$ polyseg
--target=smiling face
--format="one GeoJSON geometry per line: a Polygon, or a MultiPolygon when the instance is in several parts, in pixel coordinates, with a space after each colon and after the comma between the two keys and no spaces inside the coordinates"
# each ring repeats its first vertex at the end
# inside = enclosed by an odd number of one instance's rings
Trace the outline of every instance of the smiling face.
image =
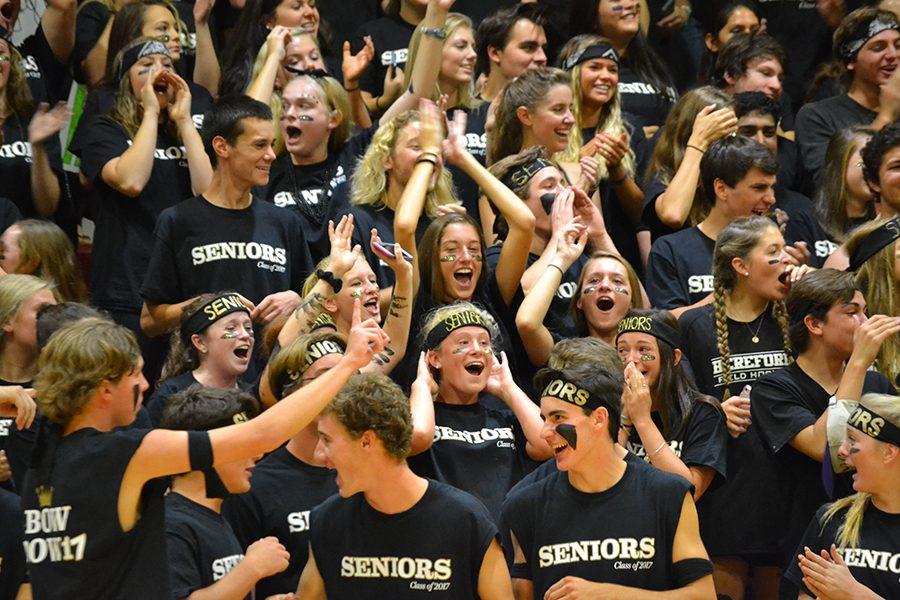
{"type": "Polygon", "coordinates": [[[725,75],[731,87],[730,93],[760,92],[777,101],[781,96],[783,91],[782,83],[784,76],[782,64],[776,59],[771,57],[760,57],[752,60],[747,64],[745,72],[735,79],[725,75]]]}
{"type": "Polygon", "coordinates": [[[290,154],[296,157],[305,157],[314,155],[328,144],[330,134],[339,124],[338,115],[332,113],[323,89],[308,78],[302,77],[289,82],[283,92],[282,103],[281,128],[286,148],[290,154]]]}
{"type": "Polygon", "coordinates": [[[858,52],[856,58],[847,67],[851,72],[854,83],[858,82],[880,87],[886,83],[897,67],[900,56],[900,31],[892,30],[885,30],[869,39],[858,52]]]}
{"type": "Polygon", "coordinates": [[[353,312],[355,298],[359,298],[362,305],[362,319],[371,318],[380,323],[381,317],[379,302],[379,288],[375,274],[366,260],[361,257],[356,260],[353,267],[342,276],[343,287],[334,297],[334,307],[340,317],[345,320],[349,326],[353,312]]]}
{"type": "Polygon", "coordinates": [[[572,404],[553,397],[543,397],[540,401],[541,415],[544,420],[541,432],[541,436],[553,450],[557,463],[557,469],[564,472],[578,469],[585,456],[589,455],[600,442],[603,429],[607,428],[608,414],[604,408],[597,409],[590,415],[586,415],[582,409],[572,404]],[[566,440],[556,431],[556,427],[563,424],[574,426],[577,439],[576,448],[572,448],[566,440]]]}
{"type": "Polygon", "coordinates": [[[583,312],[590,336],[606,339],[614,332],[619,322],[631,308],[633,291],[630,284],[627,270],[623,264],[616,259],[605,257],[589,261],[583,268],[583,275],[580,293],[576,302],[577,308],[583,312]]]}
{"type": "Polygon", "coordinates": [[[600,0],[598,7],[598,19],[600,35],[616,40],[630,39],[638,33],[640,25],[640,5],[634,0],[600,0]]]}
{"type": "Polygon", "coordinates": [[[879,180],[877,183],[869,182],[870,187],[879,194],[881,202],[885,203],[893,214],[900,214],[900,145],[889,150],[885,153],[879,166],[878,176],[879,180]]]}
{"type": "Polygon", "coordinates": [[[269,26],[280,25],[289,28],[301,28],[315,35],[317,34],[320,21],[320,17],[316,0],[282,0],[275,10],[274,21],[268,23],[269,26]]]}
{"type": "Polygon", "coordinates": [[[778,301],[783,300],[789,290],[787,283],[787,267],[790,263],[790,258],[784,250],[785,245],[783,236],[774,224],[765,230],[759,241],[750,252],[745,259],[735,258],[731,263],[738,273],[739,280],[745,284],[745,290],[769,301],[778,301]],[[743,273],[750,273],[744,277],[743,273]]]}
{"type": "Polygon", "coordinates": [[[583,100],[586,104],[597,107],[603,106],[611,100],[616,92],[619,76],[619,68],[617,62],[603,58],[593,58],[581,64],[580,77],[580,83],[583,100]]]}
{"type": "Polygon", "coordinates": [[[729,216],[733,219],[750,216],[764,216],[775,203],[774,191],[776,176],[768,174],[758,168],[752,167],[747,174],[731,188],[720,179],[715,180],[716,202],[723,202],[729,216]]]}
{"type": "Polygon", "coordinates": [[[532,177],[528,185],[528,197],[525,202],[535,217],[535,234],[548,239],[552,232],[552,221],[550,216],[544,208],[541,197],[546,194],[560,195],[565,189],[562,173],[555,167],[544,167],[532,177]]]}
{"type": "Polygon", "coordinates": [[[474,34],[469,27],[459,26],[446,40],[442,48],[439,81],[453,87],[470,83],[473,78],[474,68],[476,57],[474,34]]]}
{"type": "MultiPolygon", "coordinates": [[[[417,161],[423,152],[419,140],[420,124],[416,121],[410,121],[397,134],[393,150],[383,165],[389,172],[389,185],[397,185],[403,188],[407,184],[417,161]]],[[[438,162],[436,166],[428,190],[433,190],[441,173],[443,164],[440,156],[438,156],[438,162]]]]}
{"type": "Polygon", "coordinates": [[[440,263],[440,271],[443,279],[444,287],[448,296],[444,301],[465,300],[470,300],[474,294],[483,266],[483,249],[478,233],[470,223],[452,223],[444,228],[441,237],[438,256],[440,263]]]}
{"type": "Polygon", "coordinates": [[[301,35],[292,35],[289,42],[285,48],[285,55],[277,74],[276,83],[279,89],[284,89],[287,84],[296,75],[287,68],[301,71],[316,70],[327,70],[318,45],[313,35],[303,34],[301,35]]]}
{"type": "MultiPolygon", "coordinates": [[[[174,66],[172,61],[169,57],[159,54],[153,54],[141,58],[129,69],[128,74],[131,84],[132,91],[136,99],[141,99],[141,90],[149,78],[151,68],[156,67],[160,72],[174,72],[174,66]]],[[[158,75],[153,85],[161,110],[165,110],[174,96],[175,89],[168,81],[158,75]]]]}
{"type": "Polygon", "coordinates": [[[218,167],[226,166],[232,175],[246,184],[250,187],[264,185],[268,183],[270,167],[276,156],[273,149],[274,137],[274,127],[271,121],[248,117],[241,120],[241,132],[234,144],[230,144],[221,137],[214,138],[213,143],[217,153],[218,167]]]}
{"type": "Polygon", "coordinates": [[[248,313],[244,311],[240,311],[229,314],[215,322],[200,334],[195,334],[193,341],[199,352],[200,358],[200,365],[207,368],[215,368],[217,372],[229,377],[236,378],[244,374],[248,367],[250,362],[255,341],[252,322],[248,313]]]}
{"type": "Polygon", "coordinates": [[[475,396],[486,388],[493,362],[493,355],[489,332],[481,327],[471,326],[456,329],[442,341],[438,348],[428,353],[429,365],[440,372],[439,388],[444,389],[451,388],[457,396],[467,397],[475,396]]]}
{"type": "Polygon", "coordinates": [[[177,27],[175,17],[166,7],[159,5],[151,5],[145,7],[142,16],[143,22],[141,32],[142,36],[150,37],[159,39],[165,36],[169,39],[165,44],[173,60],[178,61],[181,56],[181,45],[180,36],[177,27]]]}
{"type": "Polygon", "coordinates": [[[527,19],[519,19],[510,30],[507,44],[500,50],[489,47],[488,53],[492,63],[497,65],[504,78],[509,79],[522,75],[526,70],[547,65],[546,49],[547,41],[544,28],[527,19]]]}
{"type": "Polygon", "coordinates": [[[336,481],[341,497],[346,498],[366,489],[368,480],[372,476],[371,469],[366,459],[366,454],[362,447],[363,438],[353,439],[343,425],[337,420],[333,414],[329,413],[320,417],[317,424],[318,436],[318,442],[315,452],[316,456],[322,458],[326,468],[337,470],[336,481]]]}
{"type": "Polygon", "coordinates": [[[573,100],[571,88],[566,85],[556,85],[551,88],[544,99],[535,106],[533,112],[520,107],[525,114],[519,114],[520,119],[525,127],[529,128],[531,134],[537,145],[544,147],[550,155],[563,150],[567,147],[569,134],[575,122],[573,114],[573,100]]]}
{"type": "Polygon", "coordinates": [[[660,360],[659,343],[656,337],[646,333],[632,332],[619,334],[616,344],[616,348],[624,366],[632,362],[638,370],[643,375],[648,386],[651,390],[655,390],[659,382],[660,368],[660,360]]]}

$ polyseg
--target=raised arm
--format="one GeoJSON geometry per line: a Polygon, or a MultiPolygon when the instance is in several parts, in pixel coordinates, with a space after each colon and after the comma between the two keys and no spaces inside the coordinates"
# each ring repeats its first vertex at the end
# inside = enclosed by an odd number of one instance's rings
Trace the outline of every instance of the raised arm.
{"type": "Polygon", "coordinates": [[[213,171],[210,159],[205,150],[201,137],[194,124],[191,114],[191,96],[189,87],[183,79],[173,72],[165,72],[162,76],[175,88],[175,100],[168,108],[169,118],[175,123],[185,148],[192,190],[195,195],[200,195],[207,190],[212,180],[213,171]]]}
{"type": "Polygon", "coordinates": [[[413,432],[410,456],[416,455],[429,449],[433,444],[435,424],[434,413],[434,397],[437,393],[438,387],[432,376],[426,357],[426,352],[420,352],[417,375],[411,386],[411,391],[409,399],[413,422],[413,432]]]}
{"type": "Polygon", "coordinates": [[[45,9],[41,19],[41,27],[54,56],[60,63],[67,64],[69,60],[75,41],[75,28],[77,8],[77,0],[47,0],[45,9]]]}
{"type": "Polygon", "coordinates": [[[364,36],[365,45],[355,56],[351,53],[349,41],[345,41],[343,47],[343,58],[341,66],[343,77],[343,84],[350,102],[352,119],[358,127],[365,129],[372,127],[372,120],[361,93],[359,79],[374,57],[375,50],[370,36],[364,36]]]}
{"type": "Polygon", "coordinates": [[[28,132],[29,139],[32,149],[32,161],[30,169],[30,178],[32,194],[32,201],[38,214],[43,217],[49,217],[56,212],[60,195],[59,180],[51,168],[46,146],[46,142],[68,123],[71,113],[65,102],[60,102],[51,110],[46,103],[42,103],[37,109],[29,125],[28,132]]]}
{"type": "Polygon", "coordinates": [[[276,25],[268,35],[265,43],[267,50],[266,59],[261,70],[247,88],[246,95],[261,102],[268,104],[273,94],[274,86],[280,63],[284,58],[287,44],[290,37],[290,31],[284,26],[276,25]]]}
{"type": "MultiPolygon", "coordinates": [[[[543,273],[531,290],[525,297],[516,316],[516,326],[530,361],[535,366],[543,366],[547,361],[554,344],[553,336],[543,323],[550,306],[562,280],[563,274],[578,258],[584,250],[587,234],[586,227],[574,219],[564,227],[557,240],[557,246],[553,257],[547,264],[543,273]]],[[[564,202],[566,199],[557,198],[556,203],[564,202]]]]}
{"type": "Polygon", "coordinates": [[[729,107],[716,110],[713,104],[703,108],[695,119],[692,131],[680,165],[665,191],[655,201],[655,210],[662,223],[672,228],[682,228],[689,215],[697,189],[700,176],[700,163],[703,155],[711,143],[731,133],[736,129],[737,121],[734,111],[729,107]]]}
{"type": "Polygon", "coordinates": [[[532,212],[519,197],[496,178],[465,149],[466,114],[457,110],[450,125],[449,135],[445,145],[445,154],[447,161],[459,167],[470,177],[505,218],[509,229],[503,244],[494,273],[504,302],[509,306],[520,286],[522,277],[525,271],[529,252],[534,232],[535,218],[532,212]]]}
{"type": "Polygon", "coordinates": [[[193,13],[195,24],[196,46],[195,63],[193,74],[193,81],[208,90],[211,95],[216,97],[221,79],[221,70],[213,43],[209,20],[215,0],[196,0],[193,9],[193,13]]]}
{"type": "Polygon", "coordinates": [[[487,392],[501,399],[508,408],[512,411],[520,425],[526,437],[526,451],[530,459],[537,461],[543,461],[549,459],[553,454],[552,450],[548,444],[541,436],[543,422],[538,405],[533,402],[521,389],[516,383],[511,373],[508,359],[505,352],[500,352],[500,363],[494,359],[489,380],[486,388],[487,392]]]}
{"type": "MultiPolygon", "coordinates": [[[[412,264],[403,257],[402,246],[395,246],[393,259],[379,255],[383,261],[387,263],[395,275],[395,283],[392,289],[392,294],[387,316],[384,322],[384,330],[390,339],[390,343],[385,348],[384,352],[375,355],[371,363],[363,371],[374,370],[388,376],[406,354],[411,325],[412,307],[412,264]]],[[[377,252],[373,246],[377,243],[382,243],[376,229],[372,229],[370,237],[373,252],[377,252]]]]}

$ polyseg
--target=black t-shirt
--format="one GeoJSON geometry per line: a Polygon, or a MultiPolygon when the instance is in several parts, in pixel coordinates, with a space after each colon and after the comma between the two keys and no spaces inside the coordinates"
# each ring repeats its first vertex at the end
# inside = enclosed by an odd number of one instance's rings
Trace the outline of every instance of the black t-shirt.
{"type": "Polygon", "coordinates": [[[25,552],[35,597],[48,599],[151,598],[170,600],[165,539],[164,493],[168,483],[164,480],[153,480],[144,485],[139,519],[131,532],[122,532],[118,516],[118,500],[122,480],[129,463],[149,430],[119,428],[105,433],[86,427],[63,437],[53,453],[45,453],[37,470],[28,470],[22,495],[22,504],[25,511],[25,552]],[[45,472],[52,463],[49,481],[39,481],[38,473],[45,472]]]}
{"type": "MultiPolygon", "coordinates": [[[[576,337],[575,324],[570,312],[570,306],[577,288],[578,279],[584,264],[590,259],[582,254],[564,273],[544,320],[544,324],[553,335],[562,338],[576,337]]],[[[497,244],[487,249],[485,253],[485,261],[492,270],[496,270],[503,244],[497,244]]],[[[527,267],[529,267],[539,260],[540,256],[529,252],[527,267]]]]}
{"type": "Polygon", "coordinates": [[[646,288],[651,304],[658,309],[671,309],[691,305],[703,299],[713,291],[713,277],[711,273],[715,241],[704,234],[699,228],[695,226],[659,238],[652,245],[648,262],[646,288]]]}
{"type": "Polygon", "coordinates": [[[309,165],[293,165],[290,154],[285,153],[272,164],[269,183],[259,195],[279,207],[287,208],[299,215],[314,263],[318,262],[329,254],[328,221],[349,210],[350,179],[355,169],[357,161],[364,153],[376,128],[371,128],[355,134],[341,150],[320,163],[309,165]]]}
{"type": "Polygon", "coordinates": [[[622,110],[634,117],[633,124],[640,127],[649,126],[662,126],[669,112],[674,105],[677,95],[676,91],[671,87],[661,89],[649,82],[641,78],[637,71],[630,66],[625,58],[619,67],[619,79],[617,88],[621,101],[622,110]]]}
{"type": "Polygon", "coordinates": [[[214,205],[201,196],[188,199],[160,214],[154,234],[155,243],[141,294],[150,303],[177,303],[200,294],[223,289],[233,289],[256,304],[270,294],[287,290],[301,290],[305,278],[314,267],[304,238],[302,225],[298,216],[290,211],[254,198],[248,208],[228,209],[214,205]]]}
{"type": "Polygon", "coordinates": [[[644,192],[644,204],[641,217],[642,225],[651,232],[651,237],[654,242],[661,237],[674,233],[678,230],[663,223],[656,212],[655,206],[657,198],[666,191],[668,184],[663,183],[660,177],[656,175],[647,182],[645,187],[642,188],[644,192]]]}
{"type": "Polygon", "coordinates": [[[501,505],[508,491],[524,474],[527,457],[525,445],[527,441],[515,415],[509,409],[487,407],[481,401],[470,405],[452,405],[441,402],[434,402],[435,424],[433,443],[430,449],[408,459],[411,469],[419,475],[446,483],[473,495],[483,503],[495,520],[499,518],[501,505]]]}
{"type": "MultiPolygon", "coordinates": [[[[816,508],[829,499],[822,483],[823,465],[791,447],[790,441],[803,430],[814,424],[827,408],[831,395],[795,363],[761,378],[754,384],[751,394],[751,409],[753,422],[760,437],[769,450],[777,458],[778,470],[786,496],[789,500],[788,529],[784,547],[785,554],[794,550],[816,508]]],[[[888,379],[876,372],[867,372],[862,393],[894,394],[895,390],[888,379]]],[[[835,498],[854,493],[848,481],[841,478],[835,490],[835,498]]],[[[820,455],[825,456],[826,450],[823,446],[820,455]]]]}
{"type": "Polygon", "coordinates": [[[793,244],[800,241],[806,241],[810,256],[807,264],[812,267],[821,268],[827,258],[837,247],[829,238],[814,213],[814,208],[812,203],[805,195],[780,187],[776,188],[777,208],[781,208],[787,213],[788,219],[783,231],[784,238],[787,244],[793,244]]]}
{"type": "MultiPolygon", "coordinates": [[[[885,599],[896,599],[898,595],[898,574],[900,564],[900,514],[885,513],[869,502],[865,510],[859,532],[859,544],[855,547],[838,550],[855,580],[885,599]]],[[[805,546],[817,554],[824,550],[829,551],[832,544],[837,545],[838,529],[847,517],[847,509],[842,509],[823,525],[824,515],[830,505],[826,504],[819,508],[809,525],[784,574],[784,584],[790,584],[809,595],[814,596],[803,584],[802,575],[796,556],[802,553],[805,546]]]]}
{"type": "Polygon", "coordinates": [[[95,228],[90,275],[90,286],[93,304],[104,309],[139,313],[142,303],[139,291],[147,269],[154,241],[153,228],[158,216],[169,207],[192,195],[190,177],[184,147],[169,136],[164,127],[159,128],[151,175],[138,197],[128,197],[112,188],[103,181],[101,174],[104,167],[110,160],[120,157],[131,145],[131,138],[120,125],[108,117],[97,118],[87,131],[86,142],[82,150],[81,170],[93,185],[99,200],[94,216],[95,228]]]}
{"type": "Polygon", "coordinates": [[[626,469],[620,480],[609,489],[599,493],[584,493],[571,486],[567,473],[557,472],[511,495],[503,505],[503,519],[517,539],[525,559],[524,563],[512,565],[511,574],[514,578],[532,580],[534,599],[543,598],[547,589],[566,576],[580,577],[592,581],[658,591],[680,587],[672,571],[672,555],[675,535],[685,497],[692,487],[684,478],[653,469],[640,469],[626,462],[626,469]],[[635,510],[635,502],[640,502],[640,510],[635,510]]]}
{"type": "MultiPolygon", "coordinates": [[[[452,120],[456,110],[463,110],[467,113],[466,132],[466,146],[468,151],[482,166],[486,166],[487,136],[485,128],[488,111],[490,104],[483,102],[471,109],[455,108],[447,109],[447,117],[452,120]]],[[[478,200],[481,188],[461,169],[453,165],[445,165],[452,177],[458,198],[466,209],[467,213],[475,219],[479,219],[479,209],[478,200]]]]}
{"type": "Polygon", "coordinates": [[[4,232],[9,226],[23,219],[23,217],[17,206],[10,200],[6,198],[0,197],[0,226],[4,232]]]}
{"type": "MultiPolygon", "coordinates": [[[[2,127],[2,146],[0,146],[0,196],[10,199],[25,218],[39,218],[33,199],[30,174],[32,165],[32,147],[28,139],[28,127],[32,114],[25,115],[10,115],[2,127]]],[[[44,144],[50,166],[58,178],[62,177],[61,153],[58,135],[52,135],[44,144]]]]}
{"type": "MultiPolygon", "coordinates": [[[[673,427],[674,435],[667,436],[668,445],[686,466],[708,467],[721,477],[726,477],[726,447],[728,438],[724,415],[707,402],[694,401],[686,423],[682,428],[678,423],[673,427]]],[[[627,445],[629,452],[648,462],[647,452],[636,429],[632,429],[627,445]]],[[[653,411],[650,416],[662,433],[662,422],[657,411],[653,411]]]]}
{"type": "Polygon", "coordinates": [[[833,134],[840,130],[860,125],[868,126],[878,114],[862,106],[845,94],[840,95],[803,105],[797,115],[796,137],[800,153],[801,163],[805,170],[811,174],[813,182],[817,182],[822,169],[828,144],[833,134]]]}
{"type": "Polygon", "coordinates": [[[67,65],[60,62],[54,54],[44,33],[42,24],[39,24],[36,31],[16,47],[22,57],[21,64],[26,80],[31,90],[35,103],[46,102],[52,105],[61,100],[66,100],[69,89],[69,80],[67,72],[67,65]]]}
{"type": "MultiPolygon", "coordinates": [[[[711,556],[739,556],[764,555],[775,565],[780,563],[779,553],[786,524],[786,498],[777,476],[777,464],[758,435],[758,427],[751,425],[747,432],[736,439],[729,437],[727,449],[727,482],[711,486],[698,505],[701,529],[705,545],[711,556]]],[[[748,324],[727,319],[732,384],[728,387],[732,395],[739,395],[744,385],[753,385],[757,379],[788,364],[780,328],[768,309],[760,319],[748,324]],[[759,337],[758,344],[751,341],[754,334],[759,337]]],[[[685,312],[679,320],[682,334],[682,350],[692,367],[699,390],[721,400],[725,391],[720,358],[716,342],[716,332],[712,304],[685,312]]]]}
{"type": "Polygon", "coordinates": [[[308,558],[310,511],[338,491],[335,481],[335,471],[309,465],[296,457],[283,446],[257,464],[252,471],[251,490],[247,493],[228,497],[223,505],[223,514],[230,523],[239,542],[245,550],[254,542],[268,536],[276,536],[290,553],[290,564],[286,570],[259,581],[256,587],[257,597],[263,598],[276,594],[295,591],[308,558]]]}
{"type": "Polygon", "coordinates": [[[218,513],[176,492],[170,492],[165,499],[165,524],[169,577],[173,598],[179,599],[186,598],[196,591],[210,586],[230,573],[244,557],[243,551],[228,522],[218,513]]]}
{"type": "MultiPolygon", "coordinates": [[[[167,379],[160,383],[147,402],[145,407],[152,427],[158,427],[166,404],[169,398],[174,394],[184,390],[193,385],[201,385],[199,381],[195,378],[192,371],[187,372],[167,379]]],[[[242,381],[238,381],[238,386],[241,390],[254,396],[257,396],[255,386],[251,383],[242,381]]]]}
{"type": "Polygon", "coordinates": [[[353,51],[357,52],[362,46],[362,40],[365,35],[371,36],[375,51],[374,59],[360,78],[360,87],[377,98],[382,95],[385,75],[391,63],[406,71],[407,48],[416,26],[406,22],[398,16],[386,16],[367,23],[361,26],[355,37],[353,51]]]}
{"type": "Polygon", "coordinates": [[[0,488],[0,529],[3,533],[0,537],[0,598],[15,599],[20,586],[26,582],[26,568],[22,542],[22,525],[24,520],[19,496],[0,488]]]}
{"type": "Polygon", "coordinates": [[[478,576],[485,554],[498,532],[484,506],[469,494],[439,482],[428,479],[428,486],[422,498],[408,510],[397,514],[384,514],[372,509],[361,492],[347,499],[334,495],[312,511],[310,540],[315,561],[323,580],[328,598],[336,600],[391,599],[401,600],[426,596],[430,599],[469,599],[477,597],[478,576]]]}

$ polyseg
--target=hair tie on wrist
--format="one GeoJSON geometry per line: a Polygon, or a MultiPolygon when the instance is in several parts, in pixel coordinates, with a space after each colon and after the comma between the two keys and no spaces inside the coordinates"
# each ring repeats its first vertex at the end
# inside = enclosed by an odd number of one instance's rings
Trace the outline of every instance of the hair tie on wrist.
{"type": "Polygon", "coordinates": [[[705,154],[705,150],[703,150],[700,148],[696,146],[691,144],[687,144],[686,147],[687,148],[693,149],[701,153],[701,154],[705,154]]]}

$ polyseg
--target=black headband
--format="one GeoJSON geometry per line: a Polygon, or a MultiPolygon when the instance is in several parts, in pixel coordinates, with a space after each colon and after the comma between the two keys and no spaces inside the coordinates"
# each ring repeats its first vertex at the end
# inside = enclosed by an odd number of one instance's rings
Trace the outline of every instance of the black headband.
{"type": "Polygon", "coordinates": [[[241,297],[232,293],[217,296],[205,304],[182,322],[180,332],[185,345],[190,347],[192,335],[200,333],[216,321],[229,314],[240,311],[245,311],[249,316],[250,310],[243,303],[241,297]]]}
{"type": "Polygon", "coordinates": [[[900,429],[888,420],[862,405],[858,405],[847,420],[847,425],[851,426],[869,436],[873,438],[893,445],[900,446],[900,429]]]}
{"type": "Polygon", "coordinates": [[[294,67],[286,66],[283,68],[296,77],[303,76],[307,76],[318,79],[330,77],[329,73],[322,69],[298,69],[294,67]]]}
{"type": "Polygon", "coordinates": [[[593,410],[601,406],[607,405],[600,398],[596,398],[586,389],[569,380],[565,375],[563,371],[557,370],[549,370],[543,373],[543,377],[547,382],[541,394],[541,397],[550,397],[555,398],[582,408],[586,408],[593,410]]]}
{"type": "Polygon", "coordinates": [[[895,217],[883,223],[864,238],[855,249],[850,258],[850,262],[848,270],[854,271],[861,267],[864,263],[881,250],[899,238],[900,238],[900,217],[895,217]]]}
{"type": "Polygon", "coordinates": [[[156,39],[151,39],[142,44],[136,45],[130,48],[123,53],[122,58],[117,74],[117,79],[120,80],[130,69],[135,64],[142,58],[151,55],[162,55],[171,59],[170,53],[162,42],[156,39]]]}
{"type": "Polygon", "coordinates": [[[332,339],[324,339],[309,344],[306,350],[306,355],[302,364],[299,369],[285,369],[278,379],[278,390],[275,391],[282,397],[285,393],[294,391],[303,374],[315,361],[325,356],[335,354],[343,356],[346,348],[340,343],[332,339]]]}
{"type": "Polygon", "coordinates": [[[429,350],[436,348],[442,341],[454,331],[460,328],[470,326],[480,327],[486,330],[490,334],[491,330],[487,321],[477,312],[468,309],[455,312],[442,320],[429,331],[425,339],[425,348],[429,350]]]}
{"type": "Polygon", "coordinates": [[[618,323],[616,342],[623,333],[632,332],[646,333],[655,337],[659,340],[667,344],[674,349],[680,346],[680,337],[676,330],[659,319],[655,319],[651,316],[627,316],[618,323]]]}
{"type": "Polygon", "coordinates": [[[582,52],[577,52],[566,59],[563,70],[570,71],[576,66],[591,59],[598,58],[607,59],[619,64],[620,58],[618,54],[614,48],[608,44],[604,43],[599,43],[585,48],[582,52]]]}
{"type": "Polygon", "coordinates": [[[504,185],[510,189],[514,190],[526,184],[541,170],[548,167],[556,167],[556,165],[543,157],[539,157],[533,161],[510,171],[505,174],[501,180],[504,185]]]}
{"type": "Polygon", "coordinates": [[[887,20],[881,15],[876,15],[873,19],[859,23],[855,29],[848,35],[848,39],[838,46],[838,55],[845,63],[849,63],[855,60],[857,53],[868,40],[880,33],[887,30],[900,30],[900,26],[895,22],[891,20],[887,20]]]}

